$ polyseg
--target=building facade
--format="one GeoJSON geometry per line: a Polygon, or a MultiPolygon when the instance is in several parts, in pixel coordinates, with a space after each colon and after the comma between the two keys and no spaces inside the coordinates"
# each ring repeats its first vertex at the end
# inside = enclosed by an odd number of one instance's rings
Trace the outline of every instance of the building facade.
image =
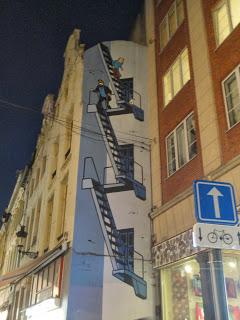
{"type": "Polygon", "coordinates": [[[151,175],[151,144],[149,128],[151,118],[148,97],[148,84],[147,69],[148,51],[146,46],[127,41],[116,41],[99,44],[85,51],[79,40],[79,30],[74,30],[68,41],[64,56],[65,60],[63,80],[57,98],[52,95],[47,96],[42,107],[43,119],[41,131],[31,163],[20,173],[14,193],[18,195],[11,201],[5,213],[10,213],[8,220],[3,223],[0,234],[2,247],[0,318],[5,320],[28,319],[82,319],[86,320],[113,319],[154,319],[155,315],[154,295],[155,291],[155,280],[152,270],[151,247],[151,226],[149,216],[152,206],[151,175]]]}
{"type": "Polygon", "coordinates": [[[152,158],[153,178],[160,187],[153,194],[153,211],[151,215],[153,226],[152,248],[154,264],[159,287],[157,291],[159,295],[158,312],[160,319],[168,320],[173,319],[238,319],[240,312],[239,277],[240,267],[239,252],[201,249],[192,245],[192,228],[195,223],[193,191],[192,184],[195,179],[214,180],[231,183],[235,188],[237,206],[240,206],[240,185],[239,181],[240,163],[238,136],[240,128],[239,121],[240,99],[239,74],[240,52],[239,47],[240,25],[240,2],[232,0],[163,0],[152,2],[152,10],[154,17],[154,25],[152,29],[152,39],[154,39],[157,82],[158,115],[151,138],[158,136],[160,157],[152,158]]]}

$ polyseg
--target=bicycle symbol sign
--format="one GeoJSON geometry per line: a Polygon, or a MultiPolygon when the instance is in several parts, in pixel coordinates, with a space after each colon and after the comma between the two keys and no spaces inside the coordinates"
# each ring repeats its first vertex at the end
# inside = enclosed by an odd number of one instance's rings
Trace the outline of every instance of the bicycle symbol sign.
{"type": "Polygon", "coordinates": [[[210,248],[227,249],[240,250],[240,227],[236,226],[225,226],[221,225],[211,224],[196,223],[193,227],[193,244],[195,247],[210,248]]]}
{"type": "Polygon", "coordinates": [[[218,240],[218,239],[222,241],[226,244],[228,245],[232,244],[233,240],[232,236],[224,231],[225,230],[218,230],[214,229],[214,230],[210,232],[207,236],[208,240],[212,243],[216,243],[218,240]]]}

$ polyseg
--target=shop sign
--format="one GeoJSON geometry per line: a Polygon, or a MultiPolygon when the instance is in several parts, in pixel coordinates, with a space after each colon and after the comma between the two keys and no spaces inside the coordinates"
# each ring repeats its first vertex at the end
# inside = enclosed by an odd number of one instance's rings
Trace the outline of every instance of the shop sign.
{"type": "Polygon", "coordinates": [[[197,222],[224,225],[236,225],[238,222],[238,217],[233,186],[231,184],[222,182],[213,181],[195,180],[194,183],[195,214],[197,222]]]}
{"type": "Polygon", "coordinates": [[[234,226],[220,225],[212,224],[196,223],[193,227],[193,245],[196,247],[206,248],[225,249],[240,250],[240,227],[234,226]]]}

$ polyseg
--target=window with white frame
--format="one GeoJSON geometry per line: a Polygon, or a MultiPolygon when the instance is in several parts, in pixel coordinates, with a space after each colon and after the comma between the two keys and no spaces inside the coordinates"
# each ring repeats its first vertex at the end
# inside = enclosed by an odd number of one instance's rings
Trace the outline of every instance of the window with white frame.
{"type": "Polygon", "coordinates": [[[180,90],[186,83],[190,78],[189,61],[188,54],[188,50],[189,49],[185,48],[164,76],[163,78],[164,98],[164,105],[166,106],[180,90]]]}
{"type": "Polygon", "coordinates": [[[238,0],[221,0],[215,9],[213,13],[216,41],[217,45],[221,44],[225,39],[240,22],[240,1],[238,0]]]}
{"type": "Polygon", "coordinates": [[[239,65],[227,79],[223,81],[223,88],[225,101],[226,109],[228,120],[229,128],[230,128],[240,121],[240,67],[239,65]]]}
{"type": "Polygon", "coordinates": [[[175,0],[161,23],[159,28],[160,38],[160,45],[161,49],[163,49],[169,41],[176,31],[181,24],[184,19],[184,7],[183,0],[175,0]]]}
{"type": "Polygon", "coordinates": [[[168,176],[172,175],[176,171],[179,169],[194,157],[197,153],[196,134],[194,117],[193,113],[186,118],[167,136],[166,141],[167,154],[168,172],[168,176]]]}

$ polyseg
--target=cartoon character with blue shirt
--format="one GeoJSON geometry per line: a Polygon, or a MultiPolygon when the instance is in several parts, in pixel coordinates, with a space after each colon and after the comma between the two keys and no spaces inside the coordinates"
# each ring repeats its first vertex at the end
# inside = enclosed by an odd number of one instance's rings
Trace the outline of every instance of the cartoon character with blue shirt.
{"type": "Polygon", "coordinates": [[[114,77],[118,80],[121,78],[121,74],[119,70],[121,70],[119,69],[123,70],[122,64],[123,65],[125,59],[123,57],[119,57],[117,60],[113,60],[112,63],[113,69],[113,73],[114,77]]]}
{"type": "Polygon", "coordinates": [[[105,101],[106,105],[106,107],[111,109],[109,103],[111,100],[111,96],[112,92],[108,87],[104,85],[104,82],[101,78],[100,80],[99,78],[97,87],[93,90],[92,91],[96,93],[98,93],[99,97],[99,103],[105,101]]]}

